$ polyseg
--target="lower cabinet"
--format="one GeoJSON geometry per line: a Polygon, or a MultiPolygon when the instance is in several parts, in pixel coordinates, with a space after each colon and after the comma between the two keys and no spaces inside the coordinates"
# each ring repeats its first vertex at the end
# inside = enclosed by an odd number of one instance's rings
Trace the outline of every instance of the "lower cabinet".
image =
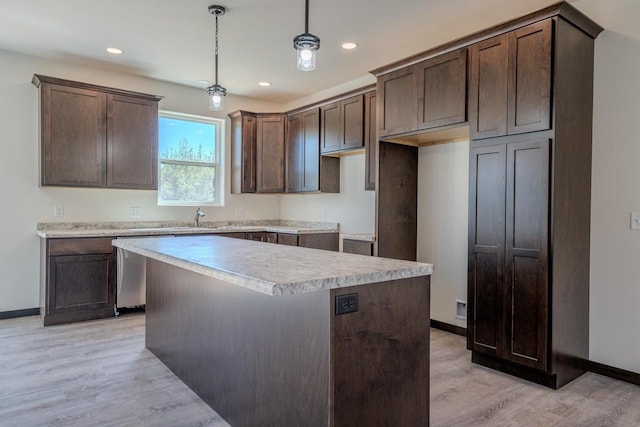
{"type": "Polygon", "coordinates": [[[115,294],[115,259],[111,242],[112,238],[80,238],[76,239],[48,239],[43,241],[44,249],[43,261],[45,273],[41,284],[41,316],[45,326],[114,316],[115,294]]]}
{"type": "Polygon", "coordinates": [[[530,369],[522,372],[523,376],[555,388],[572,379],[579,370],[579,363],[572,364],[567,356],[566,363],[553,363],[560,348],[551,338],[558,341],[566,327],[552,320],[550,308],[553,304],[559,309],[581,311],[577,305],[563,303],[562,295],[569,287],[559,279],[553,281],[550,269],[549,239],[550,233],[549,218],[554,215],[550,205],[550,139],[538,139],[474,147],[470,151],[469,236],[469,301],[468,346],[473,352],[473,361],[505,370],[530,369]]]}
{"type": "Polygon", "coordinates": [[[247,232],[246,235],[246,240],[258,241],[265,242],[267,241],[267,233],[265,232],[247,232]]]}
{"type": "Polygon", "coordinates": [[[280,244],[303,247],[334,251],[339,251],[339,233],[322,233],[300,234],[301,235],[293,234],[278,233],[277,242],[280,244]]]}
{"type": "Polygon", "coordinates": [[[373,255],[373,242],[369,241],[358,240],[352,239],[343,239],[343,252],[348,253],[371,256],[373,255]]]}

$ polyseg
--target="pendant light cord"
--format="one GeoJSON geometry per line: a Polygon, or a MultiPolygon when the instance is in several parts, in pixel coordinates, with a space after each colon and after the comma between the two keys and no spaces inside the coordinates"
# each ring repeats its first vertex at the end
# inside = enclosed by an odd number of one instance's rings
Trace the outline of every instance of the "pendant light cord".
{"type": "Polygon", "coordinates": [[[309,0],[305,0],[305,33],[309,33],[308,26],[309,28],[309,0]]]}
{"type": "Polygon", "coordinates": [[[218,85],[218,16],[219,15],[215,14],[215,85],[218,85]]]}

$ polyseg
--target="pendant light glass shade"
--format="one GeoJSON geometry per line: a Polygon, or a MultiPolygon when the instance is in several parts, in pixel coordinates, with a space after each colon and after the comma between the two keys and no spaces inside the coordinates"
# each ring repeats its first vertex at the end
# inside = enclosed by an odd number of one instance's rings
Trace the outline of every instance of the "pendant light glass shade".
{"type": "Polygon", "coordinates": [[[224,99],[226,95],[226,89],[222,86],[218,84],[218,16],[224,15],[226,11],[224,7],[215,5],[210,5],[208,11],[215,16],[215,83],[207,88],[207,92],[209,96],[209,108],[214,111],[218,111],[224,109],[224,99]]]}
{"type": "Polygon", "coordinates": [[[209,108],[214,111],[218,111],[224,109],[224,99],[226,95],[226,89],[219,85],[215,84],[207,88],[207,92],[209,95],[209,108]]]}
{"type": "Polygon", "coordinates": [[[316,67],[316,52],[319,48],[319,39],[315,36],[306,33],[298,36],[294,39],[294,46],[297,51],[297,68],[302,71],[313,71],[316,67]]]}
{"type": "Polygon", "coordinates": [[[316,67],[316,53],[320,46],[320,39],[316,36],[308,32],[309,10],[309,0],[305,0],[305,32],[295,37],[293,45],[297,52],[297,69],[304,71],[313,71],[316,67]]]}

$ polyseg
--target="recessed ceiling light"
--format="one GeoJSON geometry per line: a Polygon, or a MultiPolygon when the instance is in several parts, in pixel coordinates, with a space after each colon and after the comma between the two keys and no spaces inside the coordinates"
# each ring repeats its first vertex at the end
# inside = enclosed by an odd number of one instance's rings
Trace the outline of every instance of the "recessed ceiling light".
{"type": "Polygon", "coordinates": [[[110,47],[106,49],[106,51],[112,54],[121,54],[124,52],[121,49],[113,47],[110,47]]]}
{"type": "Polygon", "coordinates": [[[210,82],[207,80],[198,80],[195,82],[201,85],[208,86],[210,85],[210,82]]]}
{"type": "Polygon", "coordinates": [[[264,87],[268,87],[272,85],[272,83],[270,82],[264,81],[262,81],[258,83],[260,87],[261,86],[264,87]]]}
{"type": "Polygon", "coordinates": [[[347,50],[351,50],[356,48],[357,46],[358,48],[358,44],[354,42],[346,42],[342,44],[342,48],[347,50]]]}

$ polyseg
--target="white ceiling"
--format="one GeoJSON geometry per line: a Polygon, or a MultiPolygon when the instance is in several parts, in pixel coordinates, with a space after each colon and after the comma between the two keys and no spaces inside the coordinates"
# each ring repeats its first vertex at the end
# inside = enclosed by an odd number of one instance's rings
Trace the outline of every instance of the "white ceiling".
{"type": "MultiPolygon", "coordinates": [[[[542,8],[557,0],[310,0],[310,32],[322,39],[315,72],[301,72],[296,69],[292,39],[304,31],[304,0],[3,0],[0,18],[0,49],[105,68],[197,87],[205,87],[198,80],[213,80],[213,36],[214,18],[206,10],[211,3],[227,7],[227,13],[220,18],[220,82],[230,93],[281,103],[288,102],[367,75],[370,70],[473,32],[542,8]],[[339,45],[347,40],[359,43],[358,50],[346,52],[339,45]],[[110,46],[122,48],[125,54],[117,56],[106,53],[105,48],[110,46]],[[264,80],[274,83],[270,88],[260,88],[257,83],[264,80]]],[[[640,41],[640,0],[572,0],[574,5],[607,29],[619,30],[640,41]]]]}

